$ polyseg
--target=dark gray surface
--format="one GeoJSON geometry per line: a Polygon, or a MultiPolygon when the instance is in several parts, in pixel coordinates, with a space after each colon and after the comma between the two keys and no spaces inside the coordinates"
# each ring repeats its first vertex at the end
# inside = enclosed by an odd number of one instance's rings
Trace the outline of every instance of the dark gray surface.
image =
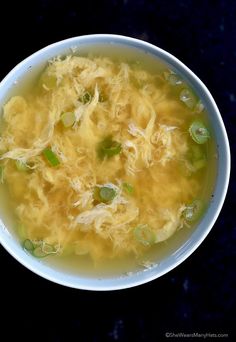
{"type": "Polygon", "coordinates": [[[236,2],[232,0],[198,1],[148,1],[140,0],[62,1],[41,1],[5,3],[1,7],[2,19],[0,23],[1,33],[1,52],[0,74],[1,78],[16,64],[28,55],[50,43],[73,36],[92,33],[116,33],[144,39],[172,53],[194,71],[207,86],[218,104],[229,135],[232,153],[232,173],[229,191],[224,207],[212,231],[203,243],[192,256],[177,268],[161,278],[148,284],[132,289],[107,293],[88,292],[64,288],[40,278],[24,268],[1,248],[1,295],[8,300],[1,308],[4,318],[1,322],[2,328],[7,327],[8,339],[16,332],[27,341],[37,340],[48,341],[158,341],[164,337],[166,332],[228,333],[232,341],[235,334],[235,290],[236,286],[235,265],[235,244],[236,240],[235,217],[235,142],[236,129],[235,125],[236,83],[236,2]]]}

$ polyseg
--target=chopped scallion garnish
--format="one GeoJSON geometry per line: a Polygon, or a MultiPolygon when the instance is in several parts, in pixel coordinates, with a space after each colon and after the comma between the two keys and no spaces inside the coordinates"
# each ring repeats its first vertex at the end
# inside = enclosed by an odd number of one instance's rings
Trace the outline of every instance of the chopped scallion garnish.
{"type": "Polygon", "coordinates": [[[201,100],[199,100],[196,105],[194,109],[195,112],[199,114],[200,113],[204,110],[204,106],[201,100]]]}
{"type": "Polygon", "coordinates": [[[164,72],[164,76],[167,81],[170,85],[175,86],[182,84],[182,81],[178,75],[172,72],[164,72]]]}
{"type": "Polygon", "coordinates": [[[193,109],[195,107],[196,103],[196,99],[195,97],[190,90],[186,89],[183,89],[180,93],[180,99],[188,108],[193,109]]]}
{"type": "Polygon", "coordinates": [[[56,155],[51,149],[47,148],[44,151],[43,149],[43,154],[44,156],[50,164],[50,165],[54,167],[59,165],[60,163],[60,162],[56,155]]]}
{"type": "Polygon", "coordinates": [[[75,116],[74,112],[66,112],[61,115],[61,120],[64,126],[65,127],[67,128],[72,126],[75,122],[76,119],[75,116]]]}
{"type": "Polygon", "coordinates": [[[79,101],[83,103],[83,104],[87,104],[87,103],[91,102],[92,96],[90,92],[86,91],[79,99],[79,101]]]}
{"type": "Polygon", "coordinates": [[[42,251],[46,254],[51,254],[55,253],[55,247],[52,245],[47,243],[43,243],[42,246],[42,251]]]}
{"type": "Polygon", "coordinates": [[[32,241],[28,239],[24,240],[23,244],[23,248],[28,251],[32,252],[35,248],[35,247],[32,241]]]}
{"type": "Polygon", "coordinates": [[[129,194],[132,194],[134,192],[134,188],[130,183],[124,182],[122,185],[124,190],[129,194]]]}
{"type": "Polygon", "coordinates": [[[116,194],[115,190],[111,188],[109,188],[105,186],[101,188],[100,187],[100,192],[99,192],[101,199],[105,202],[109,202],[113,200],[114,197],[115,199],[116,194]]]}
{"type": "Polygon", "coordinates": [[[43,258],[52,254],[55,254],[56,252],[56,251],[53,245],[48,244],[50,243],[45,243],[43,242],[33,250],[33,255],[37,258],[43,258]]]}
{"type": "Polygon", "coordinates": [[[151,229],[147,224],[139,224],[134,230],[134,234],[137,241],[141,243],[145,246],[149,246],[155,243],[155,239],[156,239],[154,232],[151,229]]]}
{"type": "Polygon", "coordinates": [[[23,241],[23,248],[28,251],[34,256],[38,258],[42,258],[56,253],[56,251],[53,245],[51,245],[42,241],[37,241],[34,243],[29,239],[27,239],[23,241]]]}
{"type": "Polygon", "coordinates": [[[106,202],[108,202],[114,199],[116,195],[116,191],[113,189],[109,187],[107,187],[103,186],[105,187],[100,188],[100,193],[99,193],[102,200],[106,202]]]}
{"type": "Polygon", "coordinates": [[[203,212],[203,205],[202,201],[198,200],[194,200],[191,204],[187,205],[184,211],[183,212],[183,216],[185,220],[190,222],[195,221],[200,217],[203,212]]]}
{"type": "Polygon", "coordinates": [[[198,121],[194,121],[191,125],[189,129],[189,131],[190,135],[195,142],[199,144],[203,144],[207,142],[207,141],[210,137],[209,131],[208,130],[202,122],[198,121]]]}
{"type": "Polygon", "coordinates": [[[95,187],[94,192],[94,199],[99,202],[103,202],[107,203],[113,200],[117,194],[115,190],[113,188],[106,186],[102,186],[104,187],[95,187]]]}
{"type": "Polygon", "coordinates": [[[105,157],[110,158],[120,153],[122,148],[120,143],[116,141],[113,141],[111,137],[110,136],[106,138],[103,141],[98,144],[97,152],[100,159],[104,159],[105,157]]]}
{"type": "Polygon", "coordinates": [[[32,253],[35,257],[40,258],[47,257],[45,256],[49,255],[42,250],[42,246],[37,246],[33,251],[32,253]]]}

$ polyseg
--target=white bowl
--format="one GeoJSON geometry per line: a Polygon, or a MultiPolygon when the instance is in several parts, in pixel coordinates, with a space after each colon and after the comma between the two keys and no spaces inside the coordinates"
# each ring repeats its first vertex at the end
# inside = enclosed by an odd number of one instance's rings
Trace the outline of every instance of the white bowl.
{"type": "Polygon", "coordinates": [[[135,39],[123,36],[103,34],[95,34],[67,39],[48,46],[35,53],[17,65],[3,80],[0,84],[0,104],[5,103],[12,94],[13,87],[17,93],[17,84],[28,74],[33,75],[38,72],[47,61],[55,56],[69,54],[76,49],[87,49],[93,46],[108,46],[108,50],[117,47],[126,47],[135,51],[145,53],[162,60],[183,77],[197,92],[206,107],[215,137],[218,150],[218,161],[216,181],[214,191],[214,196],[205,215],[186,242],[174,252],[165,258],[158,264],[151,268],[141,272],[135,272],[129,275],[121,277],[104,277],[101,279],[75,275],[52,268],[48,265],[40,262],[27,254],[14,236],[10,232],[0,219],[0,240],[2,245],[13,257],[30,270],[43,277],[56,283],[75,288],[91,290],[114,290],[127,288],[142,284],[157,278],[170,271],[186,259],[201,243],[205,238],[213,226],[221,210],[226,194],[229,180],[230,170],[230,152],[228,140],[225,128],[220,114],[216,104],[210,93],[206,87],[195,74],[176,58],[167,52],[149,43],[135,39]]]}

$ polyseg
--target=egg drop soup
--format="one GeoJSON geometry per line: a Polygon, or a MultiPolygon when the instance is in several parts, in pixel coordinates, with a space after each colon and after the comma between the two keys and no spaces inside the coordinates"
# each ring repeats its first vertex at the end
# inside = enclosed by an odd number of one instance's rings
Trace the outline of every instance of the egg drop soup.
{"type": "Polygon", "coordinates": [[[141,265],[149,267],[151,263],[159,262],[188,238],[207,208],[214,181],[214,142],[204,105],[184,79],[161,62],[148,67],[142,59],[117,58],[94,55],[69,55],[50,60],[47,65],[28,90],[10,97],[2,107],[0,143],[0,196],[3,221],[10,213],[13,218],[12,230],[18,237],[24,251],[54,267],[62,267],[78,272],[92,273],[133,271],[141,265]]]}

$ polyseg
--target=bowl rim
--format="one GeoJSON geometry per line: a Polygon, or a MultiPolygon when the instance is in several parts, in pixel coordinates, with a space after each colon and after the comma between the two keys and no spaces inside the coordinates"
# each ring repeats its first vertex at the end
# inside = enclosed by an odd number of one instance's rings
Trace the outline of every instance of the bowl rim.
{"type": "MultiPolygon", "coordinates": [[[[217,198],[215,200],[215,205],[207,224],[196,238],[194,242],[190,242],[179,256],[175,258],[168,264],[163,266],[161,271],[157,269],[158,265],[144,273],[144,271],[126,277],[98,279],[75,276],[71,277],[62,271],[57,272],[54,270],[33,260],[23,250],[23,253],[17,248],[15,239],[11,238],[10,233],[6,232],[6,228],[0,219],[0,241],[3,247],[19,262],[31,271],[44,278],[58,284],[73,288],[79,289],[100,291],[117,290],[124,289],[147,283],[167,273],[176,267],[189,257],[198,247],[206,237],[212,228],[222,208],[228,188],[230,175],[230,150],[229,143],[224,123],[217,106],[210,92],[205,85],[189,68],[173,55],[166,51],[150,43],[134,38],[126,36],[113,34],[89,34],[65,39],[49,45],[37,51],[17,64],[5,77],[0,83],[0,101],[1,101],[1,93],[3,93],[2,99],[6,96],[12,79],[17,79],[16,76],[19,72],[22,76],[30,66],[34,60],[38,58],[42,60],[48,53],[59,50],[64,51],[73,47],[82,44],[89,46],[95,44],[120,44],[143,51],[147,51],[165,62],[172,64],[187,78],[191,79],[202,92],[209,102],[214,113],[214,119],[217,121],[218,129],[221,135],[220,147],[222,148],[222,153],[224,164],[216,178],[215,188],[218,186],[217,198]]],[[[57,53],[52,53],[53,56],[57,56],[57,53]]],[[[170,255],[166,257],[167,261],[171,256],[170,255]]],[[[195,234],[191,233],[190,239],[195,234]]],[[[36,66],[40,63],[36,61],[36,66]]]]}

